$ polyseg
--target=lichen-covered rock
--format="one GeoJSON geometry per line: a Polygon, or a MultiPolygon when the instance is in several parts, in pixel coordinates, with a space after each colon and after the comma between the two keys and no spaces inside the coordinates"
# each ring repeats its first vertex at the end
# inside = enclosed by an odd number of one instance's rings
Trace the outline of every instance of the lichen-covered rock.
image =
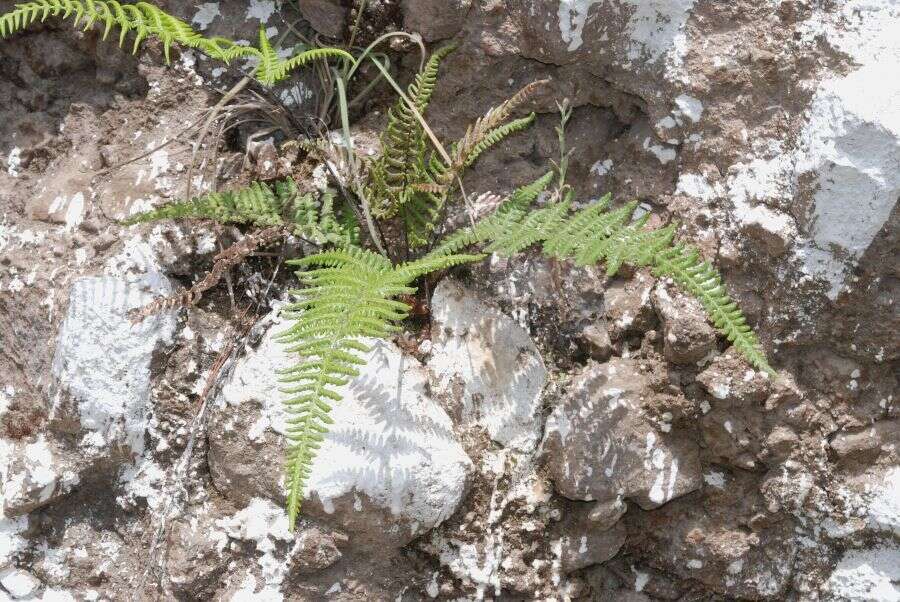
{"type": "MultiPolygon", "coordinates": [[[[359,376],[342,388],[343,400],[335,404],[330,416],[335,420],[320,449],[309,478],[303,511],[349,533],[356,548],[373,552],[387,545],[403,545],[417,535],[430,530],[451,515],[464,495],[471,462],[458,441],[448,414],[428,395],[426,373],[414,358],[406,355],[390,342],[374,341],[359,376]]],[[[243,504],[258,496],[281,501],[283,434],[286,428],[275,369],[290,366],[293,360],[274,339],[278,324],[269,329],[258,348],[240,361],[217,400],[211,421],[210,462],[215,484],[229,497],[243,504]]]]}
{"type": "Polygon", "coordinates": [[[511,319],[483,301],[455,280],[445,279],[435,289],[432,299],[432,336],[433,346],[428,366],[435,374],[438,390],[452,399],[459,409],[462,425],[478,424],[484,428],[491,439],[516,450],[529,451],[537,445],[541,423],[540,409],[541,395],[548,374],[540,354],[526,331],[511,319]]]}
{"type": "Polygon", "coordinates": [[[4,442],[0,442],[0,462],[5,462],[6,466],[0,467],[0,475],[4,485],[0,497],[3,515],[11,517],[26,514],[35,509],[50,503],[69,492],[80,480],[78,473],[79,467],[69,457],[61,455],[58,449],[55,453],[44,434],[40,434],[34,442],[16,442],[10,450],[4,442]]]}
{"type": "Polygon", "coordinates": [[[557,526],[559,537],[559,554],[562,571],[569,573],[591,565],[605,562],[617,554],[625,541],[626,529],[622,523],[615,521],[610,525],[594,519],[593,513],[587,508],[578,508],[570,511],[557,526]]]}
{"type": "Polygon", "coordinates": [[[615,358],[605,364],[591,363],[567,385],[565,395],[548,419],[543,447],[547,465],[556,488],[561,494],[572,499],[606,501],[624,498],[635,502],[644,508],[654,508],[697,489],[701,483],[697,445],[689,437],[677,432],[665,433],[657,431],[642,407],[652,394],[647,377],[638,361],[615,358]]]}
{"type": "Polygon", "coordinates": [[[79,447],[94,457],[124,452],[125,457],[143,452],[149,410],[151,361],[159,345],[171,337],[175,323],[171,315],[157,315],[134,325],[127,315],[129,310],[140,307],[161,295],[171,294],[172,288],[166,277],[157,270],[153,253],[147,246],[132,247],[127,268],[144,267],[137,275],[87,277],[75,281],[71,288],[68,311],[58,335],[53,367],[60,391],[52,411],[52,419],[60,431],[79,435],[79,447]]]}

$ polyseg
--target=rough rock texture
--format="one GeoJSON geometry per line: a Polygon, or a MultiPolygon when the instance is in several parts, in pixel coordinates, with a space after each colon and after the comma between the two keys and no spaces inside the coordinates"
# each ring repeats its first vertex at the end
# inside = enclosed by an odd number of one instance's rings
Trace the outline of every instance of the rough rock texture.
{"type": "Polygon", "coordinates": [[[556,489],[564,496],[574,499],[608,502],[625,499],[630,500],[647,509],[654,508],[697,489],[701,483],[697,444],[681,433],[663,433],[658,431],[642,409],[648,390],[648,379],[638,361],[614,358],[604,364],[590,364],[563,387],[567,393],[549,416],[543,445],[548,468],[556,489]]]}
{"type": "Polygon", "coordinates": [[[471,294],[461,284],[446,278],[436,288],[432,297],[433,324],[431,357],[428,366],[438,380],[437,389],[453,397],[449,402],[458,412],[464,425],[477,424],[483,427],[491,439],[505,446],[522,451],[532,450],[538,442],[541,424],[540,407],[541,393],[546,381],[546,371],[540,354],[526,331],[509,318],[471,294]]]}
{"type": "MultiPolygon", "coordinates": [[[[454,41],[426,117],[441,138],[458,138],[472,120],[535,78],[551,80],[524,108],[538,113],[535,125],[480,159],[463,181],[470,196],[505,193],[539,175],[556,156],[556,100],[570,98],[570,182],[584,200],[611,190],[615,204],[636,197],[654,226],[671,221],[721,272],[780,373],[772,379],[750,369],[674,286],[638,269],[608,279],[601,269],[548,260],[533,250],[512,258],[493,257],[429,284],[431,314],[406,323],[396,340],[381,344],[334,414],[337,423],[319,457],[297,533],[287,532],[280,481],[283,420],[272,369],[289,361],[274,341],[271,314],[294,283],[277,254],[252,257],[189,312],[173,312],[132,326],[125,311],[161,294],[182,290],[210,268],[213,253],[243,236],[240,229],[169,223],[123,229],[115,220],[183,195],[190,164],[194,192],[288,172],[307,180],[281,142],[291,135],[251,119],[229,130],[221,144],[193,149],[196,124],[249,65],[227,67],[182,48],[165,68],[159,44],[149,43],[134,58],[94,31],[78,32],[50,20],[0,44],[0,564],[0,598],[32,600],[585,600],[643,602],[666,600],[900,601],[900,501],[897,316],[900,161],[898,5],[892,0],[699,2],[695,0],[531,0],[519,2],[369,0],[356,43],[365,45],[397,24],[419,33],[431,48],[454,41]]],[[[207,34],[253,40],[261,24],[271,36],[347,36],[354,13],[348,2],[160,2],[207,34]]],[[[306,70],[258,97],[281,105],[261,116],[299,130],[320,126],[317,103],[325,97],[316,69],[306,70]]],[[[354,108],[363,143],[382,122],[391,90],[379,87],[354,108]]],[[[402,82],[419,65],[418,47],[397,41],[387,50],[402,82]]]]}

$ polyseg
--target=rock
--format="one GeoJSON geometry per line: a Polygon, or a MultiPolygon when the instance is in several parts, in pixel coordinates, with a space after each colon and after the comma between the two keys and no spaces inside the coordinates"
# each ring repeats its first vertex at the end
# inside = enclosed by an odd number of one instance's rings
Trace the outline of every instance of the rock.
{"type": "MultiPolygon", "coordinates": [[[[353,548],[374,552],[389,546],[402,546],[416,536],[436,526],[453,513],[464,494],[472,464],[455,435],[449,416],[427,393],[427,374],[415,359],[405,355],[393,344],[375,340],[360,375],[342,389],[343,401],[334,405],[331,416],[335,421],[322,444],[309,477],[303,512],[351,534],[353,548]]],[[[294,361],[273,338],[281,326],[277,323],[268,330],[259,347],[240,361],[219,394],[211,418],[210,441],[210,466],[217,487],[233,500],[261,497],[282,501],[282,465],[284,418],[275,369],[290,366],[294,361]]]]}
{"type": "Polygon", "coordinates": [[[840,52],[847,54],[855,67],[848,72],[825,78],[819,83],[808,110],[808,117],[800,137],[800,155],[797,165],[797,178],[808,181],[815,197],[804,224],[809,236],[798,255],[807,274],[824,282],[828,297],[834,300],[845,285],[853,268],[888,221],[900,195],[900,109],[896,100],[900,85],[896,79],[887,77],[900,57],[900,47],[895,34],[896,6],[889,2],[872,6],[861,21],[851,28],[824,18],[822,35],[840,52]],[[864,206],[847,205],[844,201],[849,195],[867,199],[864,206]]]}
{"type": "Polygon", "coordinates": [[[754,371],[743,358],[732,350],[723,355],[716,357],[706,369],[697,376],[697,382],[716,400],[723,403],[724,407],[758,404],[766,400],[772,390],[771,382],[764,373],[754,371]]]}
{"type": "Polygon", "coordinates": [[[556,525],[559,538],[561,568],[566,574],[591,565],[605,562],[616,555],[625,541],[626,529],[622,524],[617,522],[606,528],[594,521],[589,510],[585,508],[579,508],[569,512],[561,522],[556,525]]]}
{"type": "Polygon", "coordinates": [[[841,457],[876,450],[895,451],[900,449],[900,420],[880,420],[870,426],[839,433],[833,437],[830,443],[831,448],[841,457]]]}
{"type": "Polygon", "coordinates": [[[134,325],[127,316],[128,311],[150,302],[158,296],[171,294],[172,288],[165,276],[155,270],[151,251],[136,247],[132,260],[145,264],[146,274],[79,278],[72,284],[67,315],[59,331],[52,370],[61,391],[68,394],[55,396],[52,411],[54,428],[65,433],[82,434],[79,446],[95,457],[121,456],[128,458],[143,451],[149,411],[150,383],[150,365],[157,347],[170,339],[174,329],[174,321],[171,315],[159,314],[134,325]]]}
{"type": "Polygon", "coordinates": [[[33,510],[51,503],[69,492],[80,480],[75,466],[68,466],[69,462],[62,459],[59,451],[54,451],[44,434],[40,434],[32,444],[21,441],[15,443],[11,452],[5,459],[1,454],[0,459],[6,460],[9,464],[0,472],[4,477],[4,489],[0,498],[5,516],[13,517],[29,513],[33,510]]]}
{"type": "Polygon", "coordinates": [[[593,359],[602,362],[607,360],[612,355],[613,347],[609,333],[605,323],[597,323],[589,325],[582,330],[582,337],[587,341],[590,354],[593,359]]]}
{"type": "Polygon", "coordinates": [[[168,541],[166,560],[166,569],[173,589],[182,595],[196,599],[208,597],[210,591],[215,591],[215,587],[226,567],[221,561],[223,539],[220,533],[216,530],[212,514],[199,514],[190,520],[179,520],[174,522],[168,541]]]}
{"type": "Polygon", "coordinates": [[[308,21],[313,29],[325,36],[333,38],[341,38],[345,30],[347,10],[336,0],[304,0],[297,5],[304,19],[308,21]]]}
{"type": "Polygon", "coordinates": [[[548,419],[543,449],[550,474],[558,491],[570,499],[607,501],[624,498],[633,500],[643,508],[654,508],[701,487],[701,478],[697,444],[677,432],[658,433],[642,408],[643,401],[651,394],[648,375],[641,371],[639,361],[615,358],[606,364],[589,363],[583,371],[575,376],[566,389],[567,393],[548,419]]]}
{"type": "Polygon", "coordinates": [[[297,571],[301,574],[311,573],[325,569],[333,565],[341,559],[343,555],[338,548],[335,535],[327,533],[315,526],[304,530],[299,536],[294,553],[294,561],[297,571]]]}
{"type": "Polygon", "coordinates": [[[654,283],[653,278],[641,271],[635,278],[624,281],[614,281],[607,290],[604,298],[610,338],[615,342],[628,334],[635,334],[651,329],[655,322],[655,315],[651,302],[651,293],[654,283]]]}
{"type": "Polygon", "coordinates": [[[20,569],[9,568],[0,571],[0,584],[7,593],[14,599],[29,599],[36,594],[42,585],[40,581],[28,572],[20,569]]]}
{"type": "Polygon", "coordinates": [[[758,413],[717,407],[700,418],[703,441],[713,458],[717,461],[747,470],[756,468],[762,449],[762,443],[766,438],[765,427],[762,417],[758,413]]]}
{"type": "Polygon", "coordinates": [[[850,602],[895,602],[900,599],[900,550],[895,546],[885,544],[862,550],[848,550],[842,557],[828,579],[825,588],[833,599],[850,602]]]}
{"type": "Polygon", "coordinates": [[[215,487],[239,507],[247,506],[253,498],[262,497],[283,503],[285,497],[282,486],[283,454],[283,411],[279,404],[282,397],[276,371],[295,361],[274,338],[274,331],[280,327],[275,323],[257,347],[237,363],[230,377],[224,384],[211,409],[208,431],[209,450],[208,457],[210,471],[215,487]]]}
{"type": "Polygon", "coordinates": [[[441,4],[412,0],[403,0],[404,26],[406,30],[418,33],[427,41],[431,42],[451,38],[462,28],[466,15],[470,9],[472,4],[471,0],[450,0],[441,4]]]}
{"type": "Polygon", "coordinates": [[[276,177],[278,173],[278,152],[273,142],[268,140],[256,146],[255,157],[255,170],[257,178],[263,180],[269,180],[276,177]]]}
{"type": "Polygon", "coordinates": [[[459,407],[463,426],[477,424],[486,430],[491,439],[505,446],[522,451],[530,451],[537,445],[541,421],[540,410],[542,390],[546,381],[547,372],[540,354],[526,331],[510,319],[463,287],[460,283],[448,278],[437,285],[432,298],[432,334],[433,346],[428,366],[433,372],[437,381],[436,390],[450,396],[459,407]]]}
{"type": "Polygon", "coordinates": [[[652,300],[662,324],[663,344],[664,354],[667,360],[677,364],[690,364],[698,362],[709,355],[715,348],[717,340],[717,333],[710,323],[701,304],[694,298],[679,292],[671,292],[663,285],[659,284],[653,289],[652,300]]]}

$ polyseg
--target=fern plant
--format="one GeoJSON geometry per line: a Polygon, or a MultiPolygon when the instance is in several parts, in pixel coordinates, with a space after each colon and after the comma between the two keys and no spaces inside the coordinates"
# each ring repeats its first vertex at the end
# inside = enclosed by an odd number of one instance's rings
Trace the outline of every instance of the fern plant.
{"type": "MultiPolygon", "coordinates": [[[[336,206],[334,193],[301,194],[294,180],[253,184],[241,190],[208,194],[183,202],[176,202],[127,219],[129,225],[164,219],[207,219],[255,228],[242,241],[220,253],[210,274],[182,295],[158,300],[138,312],[135,320],[160,310],[193,304],[229,269],[257,248],[292,233],[321,247],[316,255],[290,260],[301,286],[291,292],[295,300],[282,311],[293,323],[278,337],[299,360],[280,373],[288,419],[285,475],[289,521],[293,529],[315,455],[331,422],[330,407],[341,399],[340,388],[357,375],[370,340],[389,337],[410,311],[400,297],[416,293],[416,281],[424,275],[481,259],[488,253],[512,255],[536,245],[550,257],[586,265],[602,262],[611,277],[625,264],[649,267],[658,277],[668,277],[700,301],[718,330],[758,369],[772,373],[758,340],[711,265],[691,246],[674,242],[676,224],[652,231],[646,227],[647,216],[634,220],[635,201],[610,210],[610,196],[574,212],[571,189],[565,183],[568,155],[564,145],[564,125],[571,111],[561,105],[560,158],[548,174],[516,190],[490,215],[435,242],[449,202],[464,197],[459,176],[491,146],[531,125],[535,114],[514,118],[513,114],[533,94],[541,82],[532,83],[476,121],[447,152],[423,121],[442,61],[453,49],[447,46],[435,52],[389,112],[380,156],[365,163],[365,185],[342,190],[342,205],[336,206]],[[379,243],[374,229],[390,221],[400,224],[415,258],[401,263],[366,248],[366,237],[359,232],[364,212],[368,239],[379,243]],[[532,206],[548,190],[555,174],[559,182],[539,209],[532,206]]],[[[124,6],[112,0],[34,0],[0,18],[0,37],[50,16],[74,19],[74,25],[104,23],[105,34],[118,27],[121,42],[133,31],[136,48],[147,36],[159,37],[167,51],[176,42],[226,61],[242,56],[258,57],[257,77],[266,84],[280,80],[293,68],[315,58],[344,57],[343,51],[298,55],[282,62],[263,33],[258,48],[241,47],[222,38],[205,38],[181,21],[145,3],[124,6]]],[[[348,158],[353,156],[346,117],[342,115],[348,158]]],[[[357,173],[337,181],[354,182],[357,173]]]]}
{"type": "Polygon", "coordinates": [[[224,37],[205,37],[185,22],[146,2],[122,3],[115,0],[33,0],[17,4],[14,10],[0,16],[0,39],[22,30],[37,21],[43,22],[50,18],[71,19],[74,27],[88,30],[98,24],[104,27],[102,39],[106,40],[112,30],[119,30],[119,47],[123,46],[129,35],[133,35],[132,54],[136,52],[146,39],[153,37],[162,42],[166,62],[170,62],[170,49],[175,43],[198,50],[211,57],[227,64],[233,60],[242,57],[256,58],[258,62],[253,74],[262,84],[271,85],[287,77],[292,70],[316,60],[336,58],[352,61],[353,56],[340,48],[316,48],[304,51],[285,59],[279,57],[261,26],[258,47],[240,45],[224,37]]]}
{"type": "Polygon", "coordinates": [[[261,182],[253,182],[248,187],[235,191],[214,192],[187,201],[170,203],[149,211],[137,214],[123,221],[123,225],[131,225],[166,219],[207,219],[221,223],[246,224],[262,228],[281,226],[289,233],[319,245],[353,245],[358,242],[359,228],[352,213],[334,209],[335,194],[330,188],[319,196],[309,192],[301,194],[294,179],[286,178],[271,185],[261,182]]]}

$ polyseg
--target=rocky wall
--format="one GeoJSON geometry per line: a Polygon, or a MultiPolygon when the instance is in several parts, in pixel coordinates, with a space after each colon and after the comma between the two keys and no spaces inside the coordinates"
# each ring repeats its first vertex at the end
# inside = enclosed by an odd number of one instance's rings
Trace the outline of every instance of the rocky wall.
{"type": "MultiPolygon", "coordinates": [[[[610,190],[616,200],[635,198],[659,221],[674,219],[718,269],[759,334],[778,377],[756,373],[713,331],[696,302],[642,270],[616,277],[527,254],[454,271],[430,290],[428,315],[395,338],[373,346],[366,369],[347,386],[313,473],[298,530],[287,529],[280,463],[285,425],[273,371],[291,361],[274,340],[291,278],[279,259],[293,247],[249,259],[194,308],[131,324],[127,311],[201,278],[219,248],[243,236],[237,228],[167,222],[125,228],[116,220],[183,195],[189,171],[194,192],[232,185],[290,166],[289,153],[256,140],[246,126],[196,168],[190,129],[240,75],[189,51],[178,52],[168,67],[152,43],[134,57],[89,33],[47,23],[0,43],[0,592],[0,600],[586,600],[640,602],[667,600],[899,601],[900,597],[900,418],[897,407],[898,198],[900,194],[900,7],[891,0],[719,2],[696,0],[371,0],[362,19],[365,41],[394,26],[420,33],[430,47],[454,41],[427,117],[441,137],[460,136],[469,122],[531,80],[550,79],[528,108],[538,113],[537,124],[484,157],[465,179],[466,190],[502,194],[540,174],[556,153],[556,100],[570,99],[571,182],[585,200],[610,190]]],[[[345,4],[325,0],[222,2],[166,4],[207,34],[252,39],[259,23],[274,37],[296,28],[343,36],[354,16],[345,4]]],[[[301,74],[273,91],[273,102],[299,115],[314,103],[316,79],[301,74]]],[[[366,101],[354,131],[364,141],[383,124],[385,94],[366,101]]],[[[394,49],[404,78],[419,64],[415,47],[394,49]]]]}

